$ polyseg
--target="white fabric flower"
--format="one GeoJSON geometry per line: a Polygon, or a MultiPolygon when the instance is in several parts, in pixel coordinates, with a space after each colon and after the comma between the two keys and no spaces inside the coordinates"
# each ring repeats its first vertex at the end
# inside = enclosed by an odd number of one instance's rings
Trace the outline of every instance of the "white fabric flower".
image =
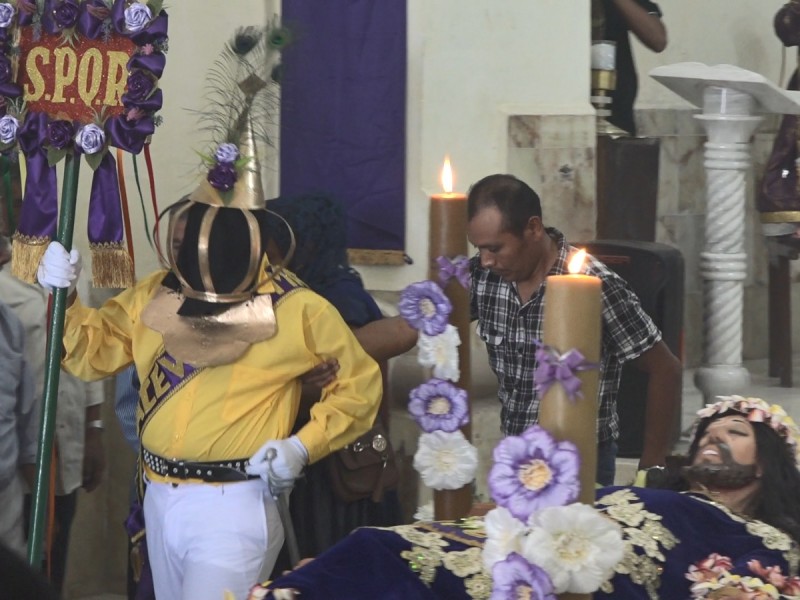
{"type": "Polygon", "coordinates": [[[413,518],[416,521],[424,521],[428,522],[434,520],[434,506],[433,502],[429,502],[425,504],[418,507],[416,512],[414,513],[413,518]]]}
{"type": "Polygon", "coordinates": [[[527,532],[527,527],[512,515],[510,511],[502,506],[498,506],[487,513],[484,518],[485,528],[487,536],[482,555],[484,567],[491,573],[493,565],[497,562],[505,560],[511,552],[522,553],[522,543],[527,532]]]}
{"type": "Polygon", "coordinates": [[[534,513],[529,520],[531,531],[523,542],[522,554],[528,561],[543,568],[552,579],[556,593],[592,593],[613,575],[614,568],[623,557],[624,544],[619,526],[588,505],[577,503],[564,506],[548,507],[534,513]]]}
{"type": "Polygon", "coordinates": [[[420,365],[433,368],[433,377],[448,380],[455,382],[460,378],[458,347],[461,343],[457,328],[449,323],[442,334],[431,336],[420,333],[418,341],[418,361],[420,365]]]}
{"type": "Polygon", "coordinates": [[[471,444],[466,439],[461,431],[446,432],[440,430],[430,433],[422,433],[419,439],[419,446],[414,458],[414,467],[420,474],[424,484],[433,489],[459,489],[474,479],[478,464],[478,455],[477,448],[471,444]]]}

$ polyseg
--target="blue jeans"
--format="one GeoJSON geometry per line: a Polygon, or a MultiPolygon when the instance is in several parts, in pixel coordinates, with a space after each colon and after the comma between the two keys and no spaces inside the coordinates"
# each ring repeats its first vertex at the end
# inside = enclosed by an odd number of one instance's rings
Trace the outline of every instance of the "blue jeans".
{"type": "Polygon", "coordinates": [[[602,486],[609,486],[614,484],[615,472],[615,464],[618,448],[616,441],[612,440],[601,441],[598,446],[596,480],[602,486]]]}

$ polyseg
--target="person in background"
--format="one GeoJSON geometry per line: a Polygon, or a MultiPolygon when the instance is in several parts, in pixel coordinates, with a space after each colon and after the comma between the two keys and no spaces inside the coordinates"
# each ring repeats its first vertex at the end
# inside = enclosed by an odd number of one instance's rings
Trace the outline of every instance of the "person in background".
{"type": "Polygon", "coordinates": [[[639,41],[652,51],[659,53],[667,47],[667,32],[662,20],[662,14],[658,5],[649,0],[593,0],[593,39],[613,41],[616,45],[616,87],[612,94],[612,115],[608,120],[614,125],[633,135],[637,135],[633,109],[638,90],[638,78],[631,49],[629,32],[633,33],[639,41]]]}
{"type": "MultiPolygon", "coordinates": [[[[25,554],[23,503],[24,488],[22,478],[29,487],[33,484],[36,459],[41,405],[34,392],[33,376],[26,349],[24,325],[9,307],[0,300],[0,393],[0,507],[0,541],[9,550],[21,556],[25,554]]],[[[0,274],[3,265],[11,256],[7,237],[0,236],[0,274]]]]}
{"type": "MultiPolygon", "coordinates": [[[[100,411],[104,398],[102,382],[86,383],[63,371],[59,376],[56,420],[55,457],[57,468],[54,501],[55,529],[46,559],[50,561],[48,571],[54,588],[61,594],[64,583],[71,527],[77,508],[78,489],[82,488],[89,492],[94,491],[102,480],[105,467],[105,450],[103,440],[103,424],[100,411]]],[[[0,255],[0,300],[8,305],[24,325],[26,340],[26,357],[33,376],[36,402],[42,404],[46,348],[47,297],[41,287],[26,283],[14,277],[4,266],[10,261],[12,248],[7,237],[0,236],[0,247],[5,249],[0,255]]],[[[26,494],[25,503],[26,532],[31,499],[30,494],[26,494]]]]}
{"type": "MultiPolygon", "coordinates": [[[[498,379],[502,430],[505,435],[517,435],[537,421],[540,399],[534,385],[534,372],[537,366],[535,341],[543,338],[543,311],[547,276],[566,273],[569,256],[575,250],[557,229],[544,226],[540,198],[528,185],[511,175],[496,174],[483,178],[472,186],[468,195],[468,239],[479,251],[471,260],[471,317],[478,321],[477,332],[486,346],[491,367],[498,379]]],[[[598,482],[602,485],[613,484],[619,423],[616,404],[623,363],[630,362],[649,375],[643,452],[639,463],[643,467],[661,465],[671,449],[672,435],[677,423],[682,377],[682,366],[661,339],[661,334],[625,281],[597,260],[589,256],[585,273],[598,276],[603,281],[602,338],[599,393],[598,454],[598,482]]]]}
{"type": "MultiPolygon", "coordinates": [[[[342,205],[326,195],[306,195],[268,200],[267,207],[285,220],[294,232],[296,249],[287,266],[311,288],[334,306],[367,352],[380,364],[384,381],[384,392],[378,416],[385,430],[389,431],[389,405],[386,360],[411,349],[416,341],[416,333],[401,317],[384,318],[375,301],[365,289],[360,276],[349,264],[347,253],[346,217],[342,205]]],[[[358,527],[395,525],[402,520],[396,490],[385,490],[381,501],[376,502],[369,498],[347,502],[336,496],[328,477],[329,458],[307,468],[305,477],[297,481],[292,493],[290,504],[301,556],[314,556],[324,551],[358,527]]],[[[310,407],[319,400],[322,387],[334,379],[338,365],[333,361],[327,361],[306,376],[300,413],[295,428],[301,427],[307,419],[310,407]]],[[[285,257],[290,244],[284,228],[276,225],[278,252],[285,257]]],[[[289,566],[285,557],[276,566],[277,572],[289,566]]]]}

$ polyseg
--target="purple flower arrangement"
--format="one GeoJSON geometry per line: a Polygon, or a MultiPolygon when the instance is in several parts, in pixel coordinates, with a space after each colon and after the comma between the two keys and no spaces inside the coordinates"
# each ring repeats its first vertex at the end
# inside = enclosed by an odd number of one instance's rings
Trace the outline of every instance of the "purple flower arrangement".
{"type": "Polygon", "coordinates": [[[548,431],[535,424],[519,436],[509,436],[500,441],[493,453],[494,463],[489,473],[488,482],[491,495],[497,504],[506,508],[520,521],[527,522],[532,513],[549,506],[559,506],[573,502],[577,499],[580,489],[578,478],[580,462],[578,451],[574,444],[568,441],[557,442],[548,431]]]}
{"type": "Polygon", "coordinates": [[[412,390],[410,394],[409,411],[412,416],[424,431],[428,433],[439,430],[447,432],[455,431],[469,423],[469,408],[467,400],[467,392],[447,381],[433,378],[412,390]]]}
{"type": "MultiPolygon", "coordinates": [[[[460,342],[456,330],[449,322],[452,304],[440,285],[433,281],[427,280],[409,285],[403,290],[398,306],[399,312],[409,325],[420,332],[418,362],[425,367],[434,367],[435,376],[411,391],[408,406],[410,413],[423,430],[414,459],[414,466],[420,474],[424,483],[434,489],[459,489],[473,480],[477,469],[477,450],[465,437],[459,429],[469,423],[469,408],[467,391],[440,377],[458,379],[460,370],[451,364],[457,360],[457,347],[460,342]]],[[[448,258],[438,257],[437,264],[452,264],[448,258]]]]}
{"type": "Polygon", "coordinates": [[[505,560],[495,563],[492,569],[493,588],[491,600],[517,600],[521,598],[527,598],[541,600],[556,600],[551,579],[543,569],[529,562],[516,552],[511,552],[505,560]]]}
{"type": "Polygon", "coordinates": [[[429,280],[408,285],[402,292],[398,306],[400,314],[411,326],[427,335],[434,336],[443,333],[448,323],[449,316],[452,310],[452,304],[438,284],[429,280]]]}

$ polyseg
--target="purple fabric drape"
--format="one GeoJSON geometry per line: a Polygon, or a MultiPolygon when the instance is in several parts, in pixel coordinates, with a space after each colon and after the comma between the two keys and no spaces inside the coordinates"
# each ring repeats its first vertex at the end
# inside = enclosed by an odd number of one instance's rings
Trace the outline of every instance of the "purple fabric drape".
{"type": "Polygon", "coordinates": [[[123,227],[119,185],[115,161],[111,152],[106,152],[94,174],[92,182],[89,205],[88,232],[88,238],[91,243],[116,242],[122,242],[123,227]]]}
{"type": "Polygon", "coordinates": [[[45,150],[42,145],[47,136],[48,115],[42,113],[29,113],[18,133],[18,143],[25,156],[27,172],[24,196],[25,200],[22,204],[18,226],[19,233],[33,237],[55,237],[58,209],[57,202],[57,181],[55,168],[49,166],[45,150]]]}
{"type": "Polygon", "coordinates": [[[406,0],[291,0],[283,3],[282,21],[293,33],[294,41],[283,53],[281,104],[281,196],[320,192],[332,195],[342,201],[348,212],[348,241],[352,248],[404,250],[405,224],[405,104],[406,82],[406,0]]]}

